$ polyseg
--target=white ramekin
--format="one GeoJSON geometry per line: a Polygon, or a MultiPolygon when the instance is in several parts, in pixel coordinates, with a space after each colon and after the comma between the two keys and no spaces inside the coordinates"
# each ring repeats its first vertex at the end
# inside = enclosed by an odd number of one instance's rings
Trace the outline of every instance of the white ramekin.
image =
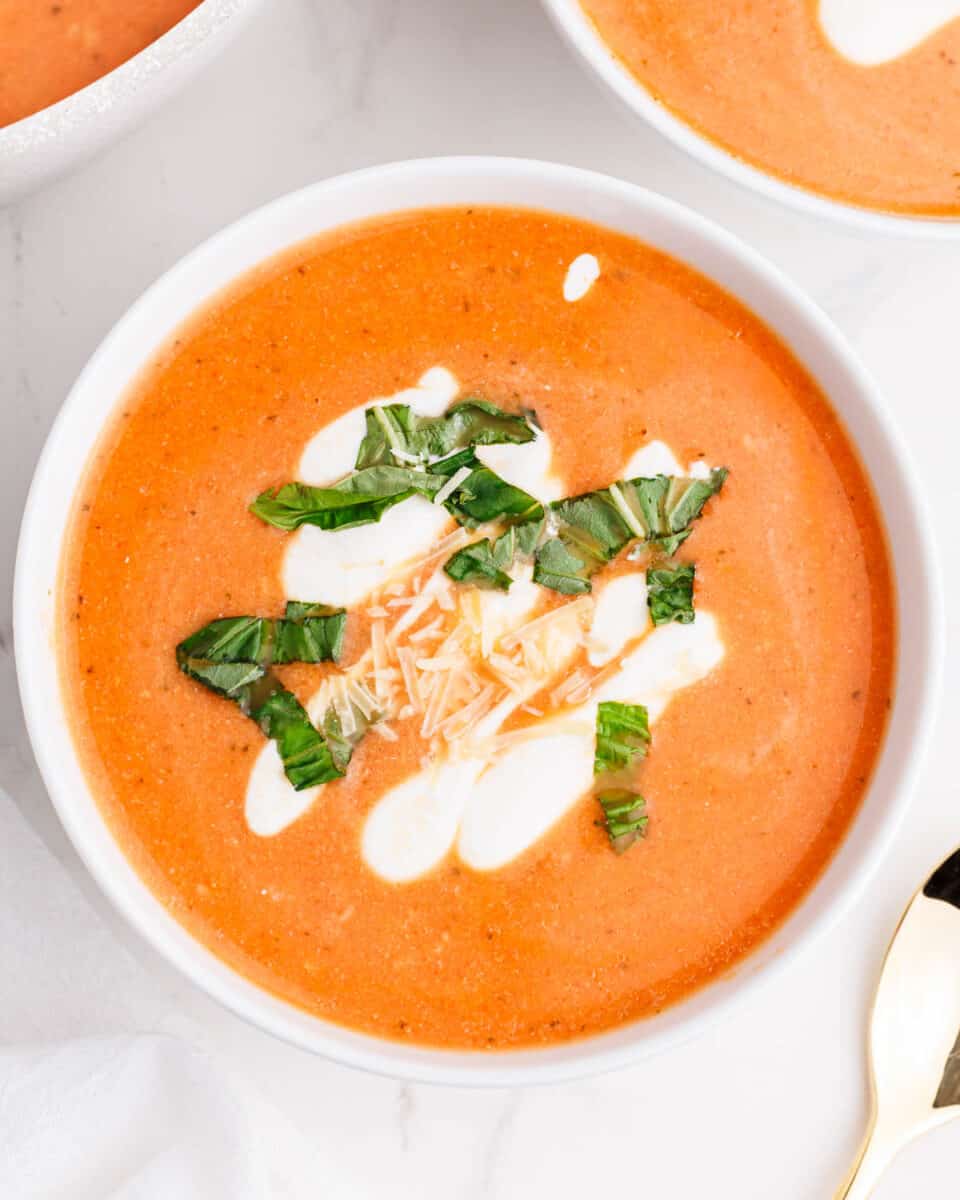
{"type": "Polygon", "coordinates": [[[152,286],[114,327],[78,378],[48,438],[29,494],[18,551],[14,601],[17,668],[25,715],[39,767],[64,826],[99,885],[144,937],[195,982],[233,1011],[280,1037],[341,1062],[408,1079],[464,1085],[535,1084],[611,1068],[671,1046],[697,1032],[792,959],[849,905],[884,855],[905,810],[931,720],[941,657],[942,624],[934,556],[919,498],[920,492],[901,439],[871,379],[827,317],[779,271],[720,227],[658,195],[602,175],[553,164],[497,158],[449,158],[376,167],[306,187],[243,218],[196,249],[152,286]],[[909,615],[899,633],[900,676],[890,730],[870,792],[847,837],[817,885],[782,928],[741,967],[660,1016],[582,1041],[540,1050],[465,1053],[420,1048],[363,1035],[326,1023],[272,996],[235,972],[189,935],[145,886],[115,842],[86,783],[68,729],[53,642],[58,565],[73,495],[101,430],[126,388],[180,324],[236,277],[298,241],[348,222],[393,211],[452,204],[520,206],[573,215],[637,237],[691,264],[738,297],[777,331],[820,382],[847,426],[875,483],[895,559],[900,611],[909,615]]]}
{"type": "Polygon", "coordinates": [[[190,15],[134,57],[86,87],[35,114],[0,129],[0,207],[36,189],[75,166],[132,128],[178,89],[230,40],[260,0],[205,0],[190,15]]]}
{"type": "Polygon", "coordinates": [[[567,42],[592,70],[626,105],[686,153],[742,186],[814,217],[832,219],[862,231],[923,238],[960,238],[960,218],[923,217],[871,209],[831,198],[815,191],[789,182],[741,159],[697,131],[659,102],[614,54],[585,13],[579,0],[542,0],[544,7],[567,42]]]}

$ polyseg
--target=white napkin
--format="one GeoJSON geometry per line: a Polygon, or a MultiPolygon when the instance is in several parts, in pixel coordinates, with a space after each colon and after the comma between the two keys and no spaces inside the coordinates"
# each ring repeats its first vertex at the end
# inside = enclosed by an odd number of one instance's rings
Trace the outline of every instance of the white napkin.
{"type": "Polygon", "coordinates": [[[259,1128],[251,1102],[227,1085],[209,1059],[180,1040],[163,1036],[128,1035],[106,1038],[82,1039],[0,1051],[0,1195],[9,1198],[69,1197],[73,1200],[228,1200],[261,1200],[295,1193],[271,1183],[263,1136],[274,1120],[259,1128]]]}
{"type": "Polygon", "coordinates": [[[301,1200],[332,1196],[315,1151],[289,1121],[229,1067],[181,1038],[142,1029],[190,1028],[152,976],[111,933],[60,864],[41,843],[7,795],[0,790],[0,1196],[5,1200],[301,1200]]]}

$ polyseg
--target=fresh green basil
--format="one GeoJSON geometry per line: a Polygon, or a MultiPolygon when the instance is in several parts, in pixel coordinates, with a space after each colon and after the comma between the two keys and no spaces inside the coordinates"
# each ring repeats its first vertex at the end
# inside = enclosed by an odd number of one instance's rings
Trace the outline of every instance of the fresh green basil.
{"type": "Polygon", "coordinates": [[[543,519],[544,509],[537,499],[522,489],[510,484],[480,462],[470,449],[434,465],[431,470],[450,478],[459,470],[466,469],[471,471],[443,503],[445,507],[460,525],[469,528],[496,521],[508,524],[522,524],[543,519]]]}
{"type": "Polygon", "coordinates": [[[501,443],[524,444],[537,436],[528,416],[510,414],[482,400],[470,399],[457,404],[441,417],[420,417],[406,405],[375,406],[366,411],[366,433],[359,450],[354,472],[328,488],[294,482],[261,493],[249,509],[264,522],[289,532],[308,524],[330,531],[378,522],[388,509],[416,494],[432,500],[453,474],[465,466],[472,472],[447,499],[445,506],[459,523],[471,528],[491,520],[526,521],[541,506],[528,493],[507,483],[479,461],[472,450],[474,446],[501,443]]]}
{"type": "Polygon", "coordinates": [[[345,529],[379,521],[386,510],[418,493],[431,500],[446,480],[430,473],[391,466],[375,466],[353,473],[332,487],[317,487],[295,482],[261,493],[250,506],[250,511],[266,523],[289,532],[308,524],[327,530],[345,529]]]}
{"type": "Polygon", "coordinates": [[[588,559],[569,547],[565,538],[555,537],[544,542],[537,552],[534,568],[534,581],[545,587],[566,595],[580,595],[591,591],[590,575],[596,568],[590,569],[588,559]]]}
{"type": "Polygon", "coordinates": [[[646,813],[646,803],[643,796],[627,789],[614,789],[600,793],[597,798],[604,816],[595,823],[606,829],[613,850],[618,854],[622,854],[638,840],[646,835],[648,820],[646,813]]]}
{"type": "Polygon", "coordinates": [[[597,712],[594,773],[599,774],[629,769],[639,760],[646,756],[650,741],[648,714],[645,706],[612,701],[599,703],[597,712]]]}
{"type": "Polygon", "coordinates": [[[508,573],[516,562],[532,559],[543,528],[543,507],[537,506],[540,514],[524,522],[510,526],[496,539],[485,538],[456,551],[444,565],[445,572],[457,582],[483,588],[492,588],[507,591],[513,580],[508,573]]]}
{"type": "Polygon", "coordinates": [[[469,447],[501,443],[524,444],[537,436],[526,415],[509,414],[491,403],[475,398],[468,398],[456,404],[439,417],[418,416],[408,405],[392,404],[368,408],[365,414],[366,432],[358,453],[355,466],[358,470],[383,464],[404,465],[428,463],[469,447]]]}
{"type": "Polygon", "coordinates": [[[557,525],[557,535],[544,543],[537,552],[534,579],[542,585],[566,594],[582,594],[591,590],[591,577],[633,542],[642,542],[671,556],[692,531],[692,524],[700,515],[707,501],[721,489],[728,473],[724,467],[712,471],[707,479],[660,476],[619,481],[608,488],[552,503],[549,510],[557,525]]]}
{"type": "Polygon", "coordinates": [[[288,781],[298,790],[343,777],[349,757],[337,741],[329,741],[314,727],[299,700],[283,686],[270,667],[293,662],[337,661],[341,655],[346,617],[345,611],[318,604],[289,602],[282,619],[244,617],[222,618],[209,623],[176,646],[177,664],[184,674],[238,705],[277,745],[288,781]]]}
{"type": "Polygon", "coordinates": [[[444,571],[454,581],[483,588],[508,591],[513,579],[498,565],[495,544],[487,537],[455,552],[444,564],[444,571]]]}
{"type": "Polygon", "coordinates": [[[647,601],[654,625],[658,626],[674,622],[689,624],[695,620],[694,597],[695,563],[681,563],[663,565],[649,568],[646,573],[647,601]]]}
{"type": "Polygon", "coordinates": [[[294,695],[286,689],[273,673],[259,663],[214,662],[188,656],[183,652],[184,642],[177,650],[178,667],[189,677],[237,704],[242,712],[256,722],[266,736],[276,741],[287,779],[297,791],[342,777],[344,771],[338,768],[327,742],[312,724],[306,711],[294,695]]]}
{"type": "Polygon", "coordinates": [[[297,791],[343,778],[349,759],[337,761],[330,743],[312,724],[306,711],[294,695],[268,675],[263,682],[270,682],[270,690],[262,702],[257,701],[247,714],[259,725],[265,736],[276,742],[286,777],[297,791]]]}
{"type": "Polygon", "coordinates": [[[346,612],[326,605],[292,601],[287,603],[284,617],[276,620],[246,616],[216,619],[185,640],[177,650],[186,658],[206,660],[212,664],[257,663],[265,667],[275,664],[337,662],[341,656],[346,623],[346,612]]]}

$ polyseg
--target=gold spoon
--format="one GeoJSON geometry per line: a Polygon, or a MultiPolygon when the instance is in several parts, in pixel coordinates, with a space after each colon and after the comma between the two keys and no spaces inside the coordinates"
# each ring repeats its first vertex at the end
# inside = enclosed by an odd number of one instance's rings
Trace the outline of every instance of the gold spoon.
{"type": "Polygon", "coordinates": [[[872,1012],[869,1041],[871,1065],[872,1104],[867,1133],[852,1170],[834,1200],[867,1200],[897,1151],[921,1133],[960,1116],[960,848],[934,871],[909,905],[895,933],[884,962],[872,1012]]]}

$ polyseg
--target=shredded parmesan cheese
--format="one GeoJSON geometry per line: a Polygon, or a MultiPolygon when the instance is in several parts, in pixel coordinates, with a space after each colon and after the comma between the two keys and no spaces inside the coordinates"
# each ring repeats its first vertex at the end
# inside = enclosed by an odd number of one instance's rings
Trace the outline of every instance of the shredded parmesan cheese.
{"type": "Polygon", "coordinates": [[[438,731],[449,741],[454,740],[466,732],[470,725],[484,715],[492,706],[495,698],[496,690],[495,685],[491,683],[481,690],[471,702],[444,720],[438,727],[438,731]]]}
{"type": "Polygon", "coordinates": [[[558,705],[566,701],[569,696],[585,684],[589,686],[591,679],[583,669],[577,669],[550,692],[550,700],[553,705],[558,705]]]}
{"type": "Polygon", "coordinates": [[[567,695],[566,699],[569,704],[576,705],[588,699],[592,693],[594,682],[592,679],[587,679],[567,695]]]}
{"type": "Polygon", "coordinates": [[[413,643],[436,638],[442,636],[443,616],[437,616],[431,623],[410,634],[408,640],[413,643]]]}
{"type": "Polygon", "coordinates": [[[393,628],[390,635],[391,641],[395,641],[401,633],[415,625],[420,619],[433,605],[436,597],[426,592],[422,592],[415,599],[413,604],[408,607],[406,612],[393,628]]]}
{"type": "Polygon", "coordinates": [[[366,719],[370,720],[378,711],[378,705],[376,699],[361,681],[354,679],[350,679],[347,684],[347,692],[351,701],[366,719]]]}
{"type": "Polygon", "coordinates": [[[522,643],[522,650],[524,665],[529,673],[537,676],[544,675],[546,668],[546,660],[535,640],[531,639],[522,643]]]}
{"type": "Polygon", "coordinates": [[[447,655],[428,658],[417,659],[415,665],[420,671],[435,672],[453,670],[464,665],[462,657],[452,655],[447,655]]]}
{"type": "MultiPolygon", "coordinates": [[[[533,725],[520,729],[510,731],[492,738],[483,745],[489,755],[494,755],[520,744],[544,737],[545,731],[541,725],[533,725]]],[[[575,734],[579,735],[592,734],[594,728],[585,722],[573,720],[565,721],[556,720],[550,722],[548,732],[550,736],[557,734],[575,734]]]]}
{"type": "Polygon", "coordinates": [[[448,672],[439,677],[431,693],[427,708],[421,728],[421,737],[427,739],[432,737],[440,723],[446,715],[449,696],[454,677],[452,672],[448,672]]]}
{"type": "Polygon", "coordinates": [[[512,660],[501,654],[493,653],[487,659],[487,665],[495,674],[500,681],[513,693],[519,694],[524,691],[525,676],[522,667],[518,667],[512,660]]]}
{"type": "Polygon", "coordinates": [[[415,664],[415,653],[409,646],[398,648],[397,654],[410,707],[412,712],[422,711],[423,703],[419,688],[415,664]]]}
{"type": "Polygon", "coordinates": [[[442,505],[457,488],[469,477],[472,472],[472,468],[464,466],[457,470],[438,491],[433,498],[434,505],[442,505]]]}
{"type": "Polygon", "coordinates": [[[565,621],[575,616],[578,621],[583,621],[593,609],[594,602],[591,596],[582,596],[576,600],[547,612],[535,618],[503,637],[500,642],[502,649],[509,650],[529,640],[532,634],[544,631],[546,627],[558,621],[565,621]]]}
{"type": "Polygon", "coordinates": [[[333,706],[339,719],[342,734],[346,737],[351,737],[357,730],[356,714],[347,694],[346,681],[342,678],[336,678],[333,693],[333,706]]]}
{"type": "Polygon", "coordinates": [[[388,725],[382,722],[371,725],[371,730],[378,735],[388,741],[395,742],[399,740],[396,732],[388,725]]]}
{"type": "Polygon", "coordinates": [[[378,699],[382,699],[385,691],[380,687],[381,680],[377,674],[388,666],[388,657],[386,644],[385,627],[383,621],[374,621],[371,626],[371,647],[374,667],[373,676],[375,680],[374,692],[378,699]]]}

